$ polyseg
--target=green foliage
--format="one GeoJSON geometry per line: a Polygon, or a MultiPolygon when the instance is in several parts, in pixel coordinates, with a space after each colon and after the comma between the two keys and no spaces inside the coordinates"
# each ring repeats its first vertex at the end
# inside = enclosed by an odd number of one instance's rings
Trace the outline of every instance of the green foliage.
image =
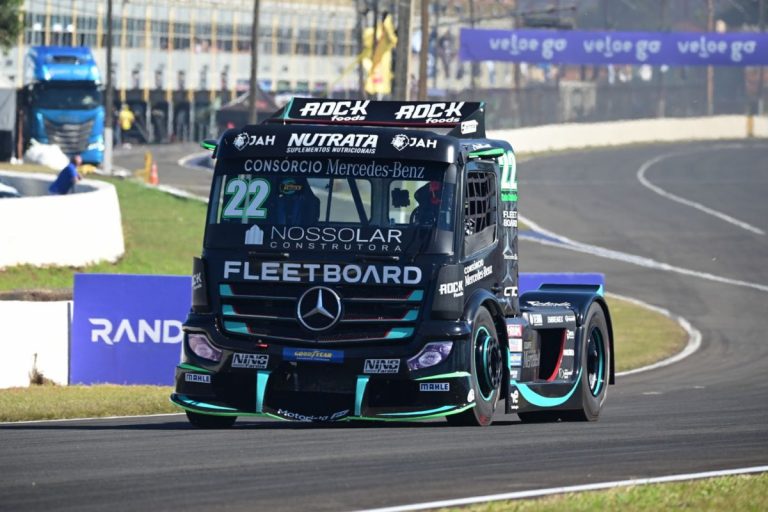
{"type": "Polygon", "coordinates": [[[24,0],[0,0],[0,48],[7,49],[16,45],[17,38],[23,29],[23,21],[20,19],[19,12],[24,0]]]}

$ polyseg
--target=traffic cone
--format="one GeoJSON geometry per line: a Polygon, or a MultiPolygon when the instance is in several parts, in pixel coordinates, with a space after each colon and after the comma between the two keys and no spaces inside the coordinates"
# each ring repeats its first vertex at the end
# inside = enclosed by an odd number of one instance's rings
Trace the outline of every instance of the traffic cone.
{"type": "Polygon", "coordinates": [[[151,169],[149,179],[149,183],[152,185],[158,185],[159,183],[159,179],[157,166],[156,162],[152,162],[151,169]]]}

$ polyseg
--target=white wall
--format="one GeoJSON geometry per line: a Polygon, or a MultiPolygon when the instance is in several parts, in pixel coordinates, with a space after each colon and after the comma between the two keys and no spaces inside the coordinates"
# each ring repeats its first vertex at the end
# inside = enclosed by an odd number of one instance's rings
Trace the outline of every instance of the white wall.
{"type": "MultiPolygon", "coordinates": [[[[83,180],[77,186],[78,193],[66,195],[53,195],[0,199],[0,268],[21,264],[69,266],[82,266],[104,260],[114,262],[124,254],[124,243],[118,197],[114,185],[92,180],[83,180]]],[[[12,177],[16,179],[38,180],[47,183],[54,179],[53,175],[11,172],[0,170],[0,177],[12,177]]]]}
{"type": "Polygon", "coordinates": [[[46,377],[61,385],[68,384],[68,341],[71,305],[71,301],[48,302],[0,301],[0,373],[0,388],[17,387],[25,387],[29,385],[29,374],[32,369],[37,353],[37,369],[46,377]]]}

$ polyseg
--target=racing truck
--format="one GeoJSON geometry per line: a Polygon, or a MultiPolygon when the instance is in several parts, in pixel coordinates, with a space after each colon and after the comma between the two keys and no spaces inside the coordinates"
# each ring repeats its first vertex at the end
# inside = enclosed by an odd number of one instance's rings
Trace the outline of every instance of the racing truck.
{"type": "Polygon", "coordinates": [[[450,425],[489,426],[501,400],[506,414],[517,414],[522,421],[597,421],[614,377],[612,325],[601,286],[548,283],[520,295],[518,279],[518,191],[515,153],[507,141],[486,138],[483,102],[410,102],[295,98],[263,123],[225,131],[217,141],[203,141],[215,160],[202,252],[193,262],[191,310],[183,326],[184,340],[171,401],[185,410],[191,425],[204,428],[230,428],[238,417],[259,416],[314,422],[350,420],[405,421],[445,417],[450,425]]]}

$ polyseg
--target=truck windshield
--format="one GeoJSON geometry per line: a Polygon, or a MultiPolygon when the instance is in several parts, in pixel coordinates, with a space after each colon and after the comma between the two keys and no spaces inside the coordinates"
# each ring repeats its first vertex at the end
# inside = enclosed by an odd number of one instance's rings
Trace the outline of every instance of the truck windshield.
{"type": "Polygon", "coordinates": [[[45,109],[76,110],[93,109],[102,105],[102,100],[101,93],[95,85],[89,83],[75,84],[69,83],[65,85],[61,83],[51,82],[52,83],[38,84],[35,88],[33,94],[34,107],[45,109]]]}
{"type": "Polygon", "coordinates": [[[347,159],[267,159],[259,160],[234,161],[231,166],[219,162],[213,193],[214,204],[210,209],[208,234],[219,232],[214,238],[221,240],[224,232],[239,238],[238,244],[257,245],[278,250],[315,250],[390,253],[406,252],[419,240],[427,239],[436,230],[453,231],[455,185],[443,182],[447,164],[401,161],[366,161],[347,159]],[[232,224],[241,227],[233,232],[232,224]]]}

